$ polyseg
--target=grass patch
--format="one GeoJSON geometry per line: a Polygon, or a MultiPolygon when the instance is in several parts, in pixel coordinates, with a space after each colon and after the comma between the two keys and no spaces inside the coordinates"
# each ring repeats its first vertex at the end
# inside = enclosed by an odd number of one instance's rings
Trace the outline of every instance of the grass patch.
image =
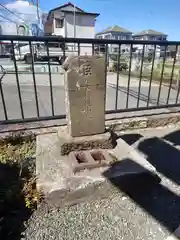
{"type": "Polygon", "coordinates": [[[42,201],[42,195],[37,191],[36,187],[35,164],[35,150],[36,144],[34,135],[25,135],[21,133],[20,134],[10,135],[10,136],[0,140],[0,239],[20,239],[21,233],[25,227],[24,223],[26,222],[36,207],[38,202],[42,201]]]}
{"type": "MultiPolygon", "coordinates": [[[[161,79],[161,72],[156,70],[153,71],[152,80],[156,81],[160,81],[161,79]]],[[[171,78],[171,73],[164,72],[163,76],[162,77],[162,81],[166,83],[169,83],[171,78]]],[[[144,72],[146,71],[142,72],[142,79],[146,80],[150,80],[151,76],[151,73],[149,72],[144,72]]],[[[133,77],[139,78],[140,76],[140,72],[132,72],[131,71],[130,76],[133,77]]],[[[127,71],[123,71],[119,73],[122,75],[127,76],[129,75],[129,72],[127,71]]],[[[172,80],[175,84],[177,80],[177,77],[175,73],[172,80]]]]}
{"type": "MultiPolygon", "coordinates": [[[[173,65],[165,64],[165,68],[172,69],[173,67],[173,65]]],[[[174,70],[180,70],[180,65],[175,65],[174,70]]]]}

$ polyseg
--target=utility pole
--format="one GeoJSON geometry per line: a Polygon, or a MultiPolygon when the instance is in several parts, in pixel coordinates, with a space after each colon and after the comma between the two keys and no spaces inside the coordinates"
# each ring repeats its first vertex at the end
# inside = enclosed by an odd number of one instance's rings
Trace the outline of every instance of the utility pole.
{"type": "Polygon", "coordinates": [[[37,12],[38,22],[40,25],[40,21],[39,10],[39,0],[36,0],[36,4],[37,12]]]}
{"type": "MultiPolygon", "coordinates": [[[[74,6],[74,21],[73,19],[74,25],[74,38],[76,38],[76,16],[75,9],[76,11],[75,7],[75,3],[74,6]]],[[[75,52],[76,45],[74,42],[74,50],[75,52]]]]}
{"type": "Polygon", "coordinates": [[[36,12],[38,20],[38,23],[40,23],[39,9],[39,0],[31,0],[30,3],[31,5],[36,6],[36,12]]]}

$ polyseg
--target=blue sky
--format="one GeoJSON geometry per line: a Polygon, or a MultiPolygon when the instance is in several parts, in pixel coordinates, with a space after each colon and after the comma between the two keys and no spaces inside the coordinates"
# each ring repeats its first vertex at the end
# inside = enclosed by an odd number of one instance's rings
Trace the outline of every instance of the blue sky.
{"type": "MultiPolygon", "coordinates": [[[[100,13],[100,15],[97,19],[96,26],[96,31],[101,31],[102,29],[115,24],[128,29],[134,32],[137,32],[146,29],[152,29],[166,33],[169,35],[169,40],[180,40],[180,0],[75,0],[71,2],[87,11],[100,13]]],[[[60,0],[53,0],[47,1],[39,0],[42,10],[48,10],[59,5],[66,3],[66,1],[60,0]]]]}
{"type": "MultiPolygon", "coordinates": [[[[91,12],[96,12],[101,14],[97,19],[96,26],[96,31],[100,31],[105,28],[112,25],[118,25],[125,28],[129,29],[133,32],[137,32],[146,29],[152,29],[163,32],[169,35],[169,40],[175,40],[180,41],[180,0],[75,0],[70,1],[86,11],[91,12]]],[[[51,0],[49,1],[39,0],[41,10],[47,11],[68,2],[68,0],[51,0]]],[[[1,0],[1,2],[6,3],[11,1],[1,0]]]]}

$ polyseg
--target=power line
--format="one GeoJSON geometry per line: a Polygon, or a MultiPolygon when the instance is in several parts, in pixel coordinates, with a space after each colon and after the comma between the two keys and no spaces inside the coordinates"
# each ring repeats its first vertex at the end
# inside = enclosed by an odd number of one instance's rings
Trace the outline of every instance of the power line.
{"type": "Polygon", "coordinates": [[[8,21],[12,22],[16,24],[18,24],[16,22],[0,14],[0,17],[7,20],[8,21]]]}
{"type": "Polygon", "coordinates": [[[24,19],[20,17],[12,11],[6,7],[2,4],[0,3],[1,8],[2,7],[9,12],[15,16],[20,19],[24,22],[26,21],[24,19]]]}

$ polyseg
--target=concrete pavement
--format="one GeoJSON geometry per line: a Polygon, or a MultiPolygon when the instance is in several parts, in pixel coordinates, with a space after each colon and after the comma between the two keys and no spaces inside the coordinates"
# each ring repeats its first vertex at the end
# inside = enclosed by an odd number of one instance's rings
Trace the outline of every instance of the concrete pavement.
{"type": "MultiPolygon", "coordinates": [[[[16,76],[13,74],[7,74],[2,80],[2,86],[8,114],[9,119],[21,118],[20,112],[19,101],[16,82],[16,76]]],[[[36,117],[36,110],[34,92],[33,79],[32,74],[19,74],[19,79],[24,111],[25,117],[36,117]]],[[[51,116],[52,112],[51,106],[50,93],[49,74],[35,74],[38,95],[38,99],[40,112],[40,116],[51,116]]],[[[55,114],[65,114],[64,91],[64,74],[52,74],[53,97],[55,112],[55,114]]],[[[107,110],[111,110],[115,109],[116,89],[116,84],[117,78],[116,74],[108,74],[107,78],[106,107],[107,110]]],[[[127,94],[127,90],[128,76],[119,76],[118,97],[118,109],[126,109],[127,94]]],[[[131,77],[131,81],[128,100],[128,108],[132,108],[137,107],[138,94],[139,88],[139,79],[131,77]]],[[[149,85],[149,81],[142,81],[140,91],[139,103],[139,107],[144,107],[147,105],[149,85]]],[[[157,105],[157,99],[159,88],[158,84],[152,83],[150,98],[150,105],[157,105]]],[[[166,104],[166,100],[168,92],[168,87],[163,85],[162,84],[160,99],[160,104],[166,104]]],[[[173,89],[171,89],[170,99],[169,103],[175,103],[177,91],[173,89]]],[[[4,120],[4,114],[2,104],[2,100],[0,97],[0,120],[4,120]]],[[[167,109],[162,111],[168,111],[167,109]]]]}
{"type": "Polygon", "coordinates": [[[123,187],[123,184],[113,183],[117,190],[108,192],[109,196],[87,201],[74,206],[70,206],[61,208],[51,208],[47,205],[42,204],[32,216],[27,225],[24,235],[25,239],[36,239],[40,240],[51,239],[56,240],[60,239],[69,240],[93,240],[97,239],[129,240],[175,240],[179,239],[180,209],[179,167],[179,149],[180,144],[179,137],[179,128],[175,127],[159,129],[151,129],[127,131],[118,136],[123,139],[135,149],[139,147],[142,152],[146,151],[148,162],[156,167],[156,171],[162,182],[157,182],[152,179],[147,180],[145,176],[139,176],[138,182],[136,178],[130,179],[131,187],[123,187]],[[153,138],[158,138],[158,141],[154,141],[148,142],[153,138]],[[141,144],[145,144],[143,148],[141,144]]]}

